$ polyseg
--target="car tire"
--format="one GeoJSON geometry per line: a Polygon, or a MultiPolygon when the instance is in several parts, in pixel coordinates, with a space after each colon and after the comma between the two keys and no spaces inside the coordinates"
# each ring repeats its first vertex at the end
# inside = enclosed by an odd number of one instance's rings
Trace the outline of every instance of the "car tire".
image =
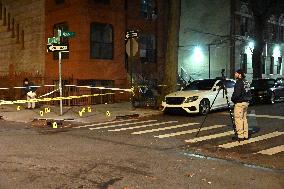
{"type": "Polygon", "coordinates": [[[272,92],[269,97],[269,102],[270,104],[274,104],[275,102],[275,94],[276,93],[272,92]]]}
{"type": "Polygon", "coordinates": [[[203,99],[200,101],[199,108],[199,114],[201,115],[205,115],[209,113],[210,109],[210,103],[208,99],[203,99]]]}

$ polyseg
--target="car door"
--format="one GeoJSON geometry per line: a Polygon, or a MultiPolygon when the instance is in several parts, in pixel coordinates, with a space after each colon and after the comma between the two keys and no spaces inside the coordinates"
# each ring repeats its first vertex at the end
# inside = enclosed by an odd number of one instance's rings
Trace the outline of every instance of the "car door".
{"type": "Polygon", "coordinates": [[[216,108],[224,107],[224,106],[226,103],[225,91],[222,88],[222,81],[217,81],[213,88],[214,93],[212,94],[214,94],[214,98],[216,97],[213,107],[216,108]],[[219,94],[218,92],[219,90],[219,94]]]}

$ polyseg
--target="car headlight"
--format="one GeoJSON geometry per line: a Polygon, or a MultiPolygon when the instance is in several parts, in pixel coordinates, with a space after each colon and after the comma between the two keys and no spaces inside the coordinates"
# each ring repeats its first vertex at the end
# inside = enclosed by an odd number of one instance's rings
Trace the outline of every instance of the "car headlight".
{"type": "Polygon", "coordinates": [[[195,101],[198,99],[198,96],[194,96],[186,98],[187,99],[183,102],[186,103],[187,103],[195,101]]]}

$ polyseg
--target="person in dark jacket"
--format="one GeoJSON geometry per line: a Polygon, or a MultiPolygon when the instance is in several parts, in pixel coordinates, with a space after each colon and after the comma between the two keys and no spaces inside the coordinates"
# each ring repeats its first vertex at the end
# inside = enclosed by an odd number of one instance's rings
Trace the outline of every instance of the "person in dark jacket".
{"type": "MultiPolygon", "coordinates": [[[[26,78],[24,79],[23,88],[24,86],[23,91],[23,93],[27,96],[27,100],[31,100],[36,98],[36,92],[35,94],[36,89],[37,88],[33,86],[35,85],[31,82],[28,82],[30,81],[26,78]]],[[[28,102],[28,109],[34,109],[35,107],[35,102],[28,102]]]]}
{"type": "Polygon", "coordinates": [[[236,85],[235,83],[234,90],[231,100],[235,104],[234,109],[234,117],[237,134],[237,136],[233,137],[233,140],[240,140],[238,141],[248,140],[249,136],[248,135],[247,111],[249,103],[250,97],[250,88],[249,84],[250,83],[245,80],[245,74],[243,70],[240,69],[235,72],[236,85]]]}

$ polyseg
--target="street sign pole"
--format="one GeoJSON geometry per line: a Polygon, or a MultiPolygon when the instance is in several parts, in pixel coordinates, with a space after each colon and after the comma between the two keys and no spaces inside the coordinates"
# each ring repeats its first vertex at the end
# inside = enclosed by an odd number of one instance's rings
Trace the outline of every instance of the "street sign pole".
{"type": "MultiPolygon", "coordinates": [[[[59,51],[59,87],[60,97],[62,97],[62,61],[61,63],[62,57],[61,58],[62,54],[62,53],[63,52],[59,51]]],[[[62,116],[63,112],[63,108],[62,99],[60,99],[60,116],[62,116]]]]}
{"type": "MultiPolygon", "coordinates": [[[[131,79],[130,77],[131,84],[131,88],[133,88],[133,58],[134,60],[133,53],[133,38],[128,39],[130,40],[130,75],[131,79]]],[[[131,99],[132,109],[135,109],[134,102],[134,89],[133,92],[131,94],[131,99]]]]}

